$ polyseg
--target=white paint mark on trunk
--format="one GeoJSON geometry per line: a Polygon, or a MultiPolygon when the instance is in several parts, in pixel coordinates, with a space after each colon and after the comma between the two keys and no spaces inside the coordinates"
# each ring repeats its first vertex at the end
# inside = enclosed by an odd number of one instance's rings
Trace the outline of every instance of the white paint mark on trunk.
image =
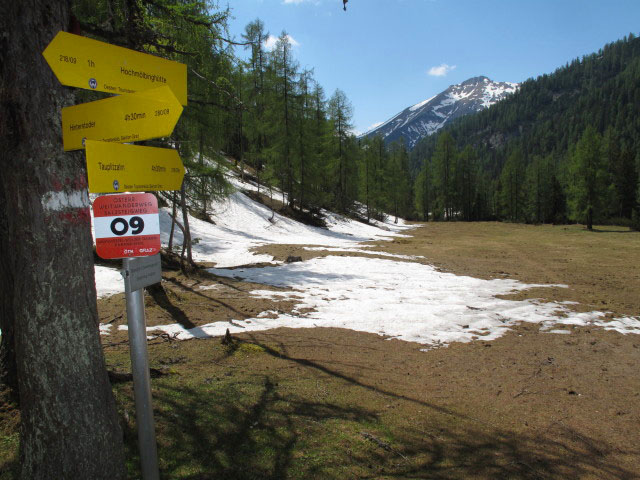
{"type": "Polygon", "coordinates": [[[58,211],[77,208],[86,208],[90,206],[89,197],[87,191],[83,190],[84,191],[74,191],[70,192],[58,191],[57,192],[51,191],[43,195],[41,200],[43,208],[50,211],[58,211]]]}

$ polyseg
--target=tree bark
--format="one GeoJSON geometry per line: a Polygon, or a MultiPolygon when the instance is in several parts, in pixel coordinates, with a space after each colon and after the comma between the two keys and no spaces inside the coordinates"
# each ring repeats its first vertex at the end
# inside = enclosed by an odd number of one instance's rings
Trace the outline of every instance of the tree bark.
{"type": "Polygon", "coordinates": [[[66,154],[62,150],[60,114],[61,107],[72,104],[72,91],[61,86],[40,54],[59,30],[64,30],[69,23],[70,6],[67,1],[24,0],[6,3],[0,22],[0,188],[3,192],[0,205],[4,226],[0,265],[0,302],[3,306],[1,329],[13,330],[15,359],[21,406],[21,479],[119,479],[125,476],[122,435],[100,344],[94,275],[89,207],[84,161],[82,153],[66,154]]]}
{"type": "Polygon", "coordinates": [[[188,210],[186,196],[186,191],[185,182],[183,182],[181,189],[181,207],[183,218],[183,248],[181,256],[182,258],[186,248],[187,256],[187,260],[190,269],[193,264],[192,251],[192,241],[190,233],[189,223],[188,216],[188,210]]]}

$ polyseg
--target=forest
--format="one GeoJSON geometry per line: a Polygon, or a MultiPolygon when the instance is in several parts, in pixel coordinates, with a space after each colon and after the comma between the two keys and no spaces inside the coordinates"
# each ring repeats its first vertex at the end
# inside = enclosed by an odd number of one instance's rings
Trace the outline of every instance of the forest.
{"type": "Polygon", "coordinates": [[[437,134],[422,140],[410,153],[401,141],[387,145],[382,138],[358,139],[352,131],[353,108],[345,93],[338,89],[329,96],[315,79],[313,70],[299,68],[286,31],[281,32],[273,48],[267,48],[268,29],[259,18],[247,25],[241,39],[229,38],[230,10],[205,1],[90,2],[78,0],[73,7],[79,33],[188,64],[189,106],[171,138],[163,142],[177,147],[188,171],[181,196],[164,194],[163,198],[184,213],[177,225],[188,233],[187,210],[206,219],[209,200],[230,193],[223,172],[223,154],[232,157],[238,167],[260,183],[277,188],[291,213],[318,222],[320,209],[335,210],[367,221],[387,215],[417,220],[494,220],[534,223],[611,223],[639,227],[640,93],[640,41],[633,34],[581,59],[576,59],[551,74],[525,81],[517,93],[482,113],[464,117],[437,134]]]}
{"type": "Polygon", "coordinates": [[[639,227],[640,173],[640,124],[638,118],[640,102],[640,40],[632,35],[606,46],[598,52],[572,61],[551,74],[527,80],[514,95],[478,114],[464,117],[431,137],[423,139],[411,153],[411,165],[418,173],[415,185],[416,210],[422,219],[498,220],[533,223],[585,223],[590,229],[594,222],[639,227]]]}
{"type": "MultiPolygon", "coordinates": [[[[285,31],[281,32],[274,45],[266,46],[270,35],[264,23],[258,19],[246,25],[241,38],[230,38],[228,30],[231,10],[208,1],[176,2],[162,0],[138,2],[124,1],[78,1],[73,5],[77,33],[185,63],[188,71],[188,106],[171,138],[146,143],[177,147],[187,170],[182,191],[177,195],[162,192],[160,197],[183,213],[182,221],[175,220],[180,229],[188,229],[187,210],[200,218],[207,219],[210,200],[228,195],[230,189],[223,172],[226,158],[231,158],[244,175],[250,175],[259,184],[277,188],[291,214],[304,212],[308,218],[317,220],[320,207],[351,213],[359,194],[359,165],[362,149],[351,130],[352,106],[344,93],[338,89],[329,96],[315,79],[313,70],[301,69],[294,57],[289,37],[285,31]]],[[[96,95],[90,92],[78,94],[88,97],[96,95]]]]}

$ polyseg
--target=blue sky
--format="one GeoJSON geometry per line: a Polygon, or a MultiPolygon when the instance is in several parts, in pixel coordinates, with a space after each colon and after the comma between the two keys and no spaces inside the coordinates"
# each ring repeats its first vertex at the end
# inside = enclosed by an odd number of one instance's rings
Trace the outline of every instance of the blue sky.
{"type": "Polygon", "coordinates": [[[356,131],[363,132],[376,123],[385,121],[400,111],[471,77],[483,75],[497,81],[519,82],[554,70],[577,57],[594,52],[608,43],[619,39],[631,32],[640,33],[640,0],[349,0],[346,12],[342,10],[342,0],[237,0],[229,2],[233,18],[229,21],[231,32],[238,40],[247,23],[257,18],[262,20],[270,34],[277,36],[285,29],[292,39],[296,59],[302,68],[314,68],[315,77],[330,97],[337,87],[344,91],[354,107],[353,125],[356,131]]]}

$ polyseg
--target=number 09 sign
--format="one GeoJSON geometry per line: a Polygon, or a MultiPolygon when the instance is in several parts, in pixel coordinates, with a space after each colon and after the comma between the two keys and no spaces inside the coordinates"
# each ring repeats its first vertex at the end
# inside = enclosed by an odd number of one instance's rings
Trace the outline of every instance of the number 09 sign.
{"type": "Polygon", "coordinates": [[[135,194],[106,195],[98,197],[93,203],[94,219],[94,227],[96,242],[96,250],[99,257],[106,259],[149,256],[157,254],[160,250],[160,235],[157,199],[152,193],[135,194]]]}

